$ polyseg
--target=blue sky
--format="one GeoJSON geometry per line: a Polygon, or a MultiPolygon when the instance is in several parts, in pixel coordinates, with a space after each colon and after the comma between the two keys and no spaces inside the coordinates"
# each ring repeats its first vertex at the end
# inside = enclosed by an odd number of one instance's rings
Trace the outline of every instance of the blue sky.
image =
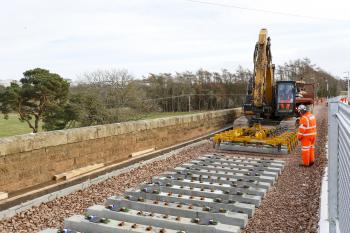
{"type": "Polygon", "coordinates": [[[197,3],[185,0],[74,0],[46,1],[42,0],[14,0],[3,1],[0,11],[0,69],[0,79],[19,79],[25,70],[37,67],[46,68],[67,78],[76,79],[79,74],[98,69],[125,68],[138,77],[150,73],[184,71],[195,71],[200,68],[219,71],[223,68],[233,70],[240,66],[252,68],[252,54],[259,30],[264,27],[268,28],[272,41],[273,61],[277,65],[292,59],[308,57],[315,63],[332,74],[343,77],[343,72],[350,70],[349,56],[350,52],[350,14],[348,16],[349,2],[337,0],[330,1],[314,0],[305,1],[300,0],[288,1],[267,0],[263,1],[253,0],[203,0],[203,1],[303,15],[318,18],[314,19],[243,10],[197,3]]]}

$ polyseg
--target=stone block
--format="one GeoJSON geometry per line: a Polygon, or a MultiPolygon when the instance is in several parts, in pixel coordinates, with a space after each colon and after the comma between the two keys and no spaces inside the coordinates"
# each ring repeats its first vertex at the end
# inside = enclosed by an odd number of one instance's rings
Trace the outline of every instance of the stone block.
{"type": "Polygon", "coordinates": [[[72,143],[95,139],[97,138],[97,131],[95,127],[81,127],[83,128],[68,129],[67,132],[67,143],[72,143]]]}
{"type": "Polygon", "coordinates": [[[32,139],[32,149],[34,150],[49,147],[67,144],[67,132],[63,130],[57,130],[59,131],[42,132],[35,134],[33,138],[32,139]]]}
{"type": "Polygon", "coordinates": [[[157,129],[159,127],[159,123],[158,119],[150,119],[152,120],[147,120],[149,124],[151,130],[152,129],[157,129]]]}
{"type": "Polygon", "coordinates": [[[123,126],[124,126],[124,133],[128,133],[135,132],[136,130],[136,126],[135,121],[130,121],[132,122],[125,122],[120,124],[123,126]]]}
{"type": "Polygon", "coordinates": [[[93,126],[96,130],[96,136],[97,134],[96,138],[103,138],[111,136],[111,132],[109,130],[110,124],[106,124],[108,125],[101,125],[93,126]]]}
{"type": "Polygon", "coordinates": [[[132,124],[134,128],[134,129],[133,131],[138,133],[140,131],[145,130],[145,128],[146,128],[144,123],[141,119],[140,121],[134,121],[132,124]]]}
{"type": "Polygon", "coordinates": [[[33,139],[34,135],[21,135],[17,136],[13,136],[0,139],[0,155],[7,155],[17,153],[19,153],[32,150],[33,146],[33,139]]]}

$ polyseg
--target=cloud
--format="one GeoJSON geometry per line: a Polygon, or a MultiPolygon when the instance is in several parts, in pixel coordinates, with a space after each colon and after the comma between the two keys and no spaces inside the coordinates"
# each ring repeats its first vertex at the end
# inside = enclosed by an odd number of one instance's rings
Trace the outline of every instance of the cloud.
{"type": "Polygon", "coordinates": [[[25,70],[37,67],[47,68],[65,77],[74,79],[78,74],[100,68],[126,68],[139,77],[149,73],[195,70],[201,67],[213,70],[219,70],[223,68],[234,69],[239,65],[252,68],[252,53],[260,28],[267,27],[272,38],[272,50],[275,64],[281,64],[291,59],[307,57],[325,69],[337,75],[348,69],[346,62],[350,47],[348,43],[350,32],[347,2],[335,0],[331,2],[315,0],[305,1],[297,0],[288,2],[275,0],[259,1],[228,0],[212,1],[252,8],[265,9],[272,11],[286,12],[326,19],[325,20],[269,14],[195,3],[184,0],[135,0],[131,1],[119,0],[82,0],[70,1],[15,0],[5,2],[0,10],[1,19],[0,46],[0,62],[2,66],[0,78],[19,78],[25,70]]]}

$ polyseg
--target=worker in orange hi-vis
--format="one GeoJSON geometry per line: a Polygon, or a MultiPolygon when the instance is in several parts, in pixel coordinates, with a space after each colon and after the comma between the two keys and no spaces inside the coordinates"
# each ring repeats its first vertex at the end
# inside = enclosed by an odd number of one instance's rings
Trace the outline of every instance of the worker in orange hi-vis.
{"type": "Polygon", "coordinates": [[[300,125],[298,131],[298,138],[301,142],[302,146],[301,151],[301,155],[303,163],[301,163],[305,166],[309,166],[313,164],[315,159],[315,146],[317,130],[316,125],[316,118],[313,114],[308,111],[305,105],[299,105],[298,107],[298,111],[300,115],[300,119],[299,121],[300,125]]]}

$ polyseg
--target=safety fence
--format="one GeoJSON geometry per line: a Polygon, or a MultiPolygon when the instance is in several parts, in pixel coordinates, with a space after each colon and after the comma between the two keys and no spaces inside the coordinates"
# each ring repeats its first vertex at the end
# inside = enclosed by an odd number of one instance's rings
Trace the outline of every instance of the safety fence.
{"type": "Polygon", "coordinates": [[[328,138],[328,156],[329,160],[328,169],[328,188],[329,224],[329,233],[346,233],[350,232],[350,155],[350,105],[345,104],[340,102],[338,98],[329,99],[328,119],[329,123],[328,138]]]}
{"type": "Polygon", "coordinates": [[[185,95],[163,97],[159,98],[143,100],[143,107],[147,110],[147,105],[152,106],[156,106],[158,111],[165,112],[177,112],[206,111],[226,109],[240,107],[243,105],[246,95],[247,94],[183,94],[185,95]]]}

